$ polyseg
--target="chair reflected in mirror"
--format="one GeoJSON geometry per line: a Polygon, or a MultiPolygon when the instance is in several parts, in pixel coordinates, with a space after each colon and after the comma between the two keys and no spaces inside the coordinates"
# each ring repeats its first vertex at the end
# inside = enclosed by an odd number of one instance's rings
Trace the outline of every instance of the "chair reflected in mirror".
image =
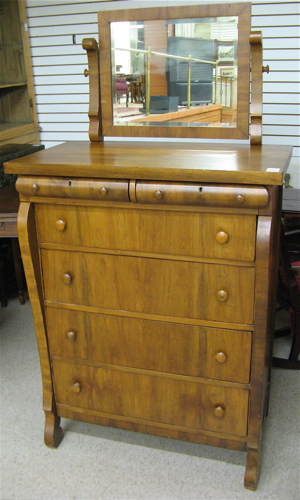
{"type": "Polygon", "coordinates": [[[121,97],[125,95],[126,99],[126,107],[128,107],[129,97],[129,87],[124,76],[116,76],[115,83],[115,94],[116,92],[117,103],[121,103],[120,102],[121,97]]]}

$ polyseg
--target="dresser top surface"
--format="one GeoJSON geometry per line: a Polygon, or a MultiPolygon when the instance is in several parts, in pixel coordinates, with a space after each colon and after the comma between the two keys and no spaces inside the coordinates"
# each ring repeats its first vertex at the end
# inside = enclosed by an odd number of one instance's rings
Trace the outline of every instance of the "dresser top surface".
{"type": "Polygon", "coordinates": [[[292,154],[292,148],[288,146],[262,146],[213,144],[141,142],[121,141],[93,142],[69,142],[13,160],[5,164],[5,172],[21,175],[32,175],[74,177],[81,177],[158,180],[175,181],[259,184],[281,185],[292,154]]]}

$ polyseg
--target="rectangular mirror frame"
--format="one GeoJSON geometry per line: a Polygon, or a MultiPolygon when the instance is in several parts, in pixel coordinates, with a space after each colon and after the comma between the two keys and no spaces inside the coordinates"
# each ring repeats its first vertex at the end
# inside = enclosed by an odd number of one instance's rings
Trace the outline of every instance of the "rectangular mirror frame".
{"type": "Polygon", "coordinates": [[[98,16],[99,30],[100,70],[100,84],[101,106],[100,116],[103,136],[112,137],[149,137],[180,138],[227,139],[249,139],[250,69],[250,45],[249,41],[251,25],[251,3],[233,3],[231,4],[218,4],[151,8],[139,9],[129,9],[99,12],[98,16]],[[238,63],[237,106],[237,127],[212,127],[148,126],[131,126],[113,125],[111,46],[110,23],[124,21],[141,21],[163,19],[199,18],[238,16],[238,63]]]}

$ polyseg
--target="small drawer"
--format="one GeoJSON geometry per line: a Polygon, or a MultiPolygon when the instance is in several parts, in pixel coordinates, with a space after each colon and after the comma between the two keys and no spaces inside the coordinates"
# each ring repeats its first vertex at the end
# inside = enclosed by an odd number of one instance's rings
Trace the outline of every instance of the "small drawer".
{"type": "Polygon", "coordinates": [[[149,375],[142,372],[133,372],[129,370],[114,368],[104,368],[88,365],[52,360],[56,400],[58,404],[66,405],[116,416],[137,419],[149,425],[158,422],[171,426],[179,426],[192,429],[203,430],[246,437],[247,430],[248,408],[248,390],[227,387],[202,383],[195,381],[188,381],[182,378],[169,378],[165,376],[149,375]]]}
{"type": "Polygon", "coordinates": [[[248,383],[250,371],[251,342],[252,336],[251,332],[200,327],[196,326],[92,313],[47,307],[46,311],[48,336],[51,355],[71,359],[82,360],[176,374],[241,383],[248,383]]]}
{"type": "Polygon", "coordinates": [[[120,180],[92,179],[76,179],[76,180],[65,178],[25,177],[19,177],[16,184],[16,187],[19,193],[27,197],[43,197],[75,199],[82,199],[104,201],[110,201],[129,202],[128,181],[120,180]]]}
{"type": "Polygon", "coordinates": [[[136,184],[136,199],[138,203],[157,204],[197,206],[212,207],[235,208],[262,208],[267,206],[269,199],[268,190],[263,187],[251,186],[207,184],[196,184],[161,182],[162,183],[138,181],[136,184]]]}

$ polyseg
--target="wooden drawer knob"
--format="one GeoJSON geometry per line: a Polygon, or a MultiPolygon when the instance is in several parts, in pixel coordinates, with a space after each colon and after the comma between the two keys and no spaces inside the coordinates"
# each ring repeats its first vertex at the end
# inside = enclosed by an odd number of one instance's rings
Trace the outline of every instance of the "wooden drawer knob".
{"type": "Polygon", "coordinates": [[[217,293],[217,299],[221,302],[225,302],[228,298],[228,292],[224,290],[219,290],[217,293]]]}
{"type": "Polygon", "coordinates": [[[68,285],[70,284],[72,280],[72,276],[70,274],[66,273],[62,275],[62,279],[63,283],[68,285]]]}
{"type": "Polygon", "coordinates": [[[157,199],[162,199],[163,197],[163,192],[159,190],[157,190],[156,192],[155,190],[154,197],[157,199]]]}
{"type": "Polygon", "coordinates": [[[215,407],[213,412],[216,417],[221,418],[225,415],[225,408],[224,408],[220,405],[219,405],[215,407]]]}
{"type": "Polygon", "coordinates": [[[76,333],[74,331],[70,331],[66,333],[66,336],[67,340],[71,341],[75,341],[76,339],[76,333]]]}
{"type": "Polygon", "coordinates": [[[215,358],[218,363],[222,363],[221,364],[226,362],[227,358],[226,354],[223,352],[221,351],[215,354],[215,358]]]}
{"type": "Polygon", "coordinates": [[[66,227],[66,222],[63,220],[60,219],[55,222],[55,226],[58,231],[64,231],[66,227]]]}
{"type": "Polygon", "coordinates": [[[101,187],[99,191],[100,191],[100,195],[103,197],[105,197],[108,193],[108,189],[104,187],[101,187]]]}
{"type": "Polygon", "coordinates": [[[32,189],[32,193],[36,193],[39,189],[39,188],[38,184],[34,183],[32,186],[31,191],[32,189]]]}
{"type": "Polygon", "coordinates": [[[79,382],[75,383],[71,386],[71,390],[75,393],[79,393],[81,391],[81,387],[79,383],[77,383],[79,382]]]}
{"type": "Polygon", "coordinates": [[[216,239],[218,243],[223,244],[227,243],[229,237],[227,233],[223,231],[219,231],[216,235],[216,239]]]}
{"type": "Polygon", "coordinates": [[[240,195],[237,195],[235,199],[236,199],[236,203],[240,205],[241,204],[244,202],[244,198],[243,196],[239,194],[240,195]]]}

